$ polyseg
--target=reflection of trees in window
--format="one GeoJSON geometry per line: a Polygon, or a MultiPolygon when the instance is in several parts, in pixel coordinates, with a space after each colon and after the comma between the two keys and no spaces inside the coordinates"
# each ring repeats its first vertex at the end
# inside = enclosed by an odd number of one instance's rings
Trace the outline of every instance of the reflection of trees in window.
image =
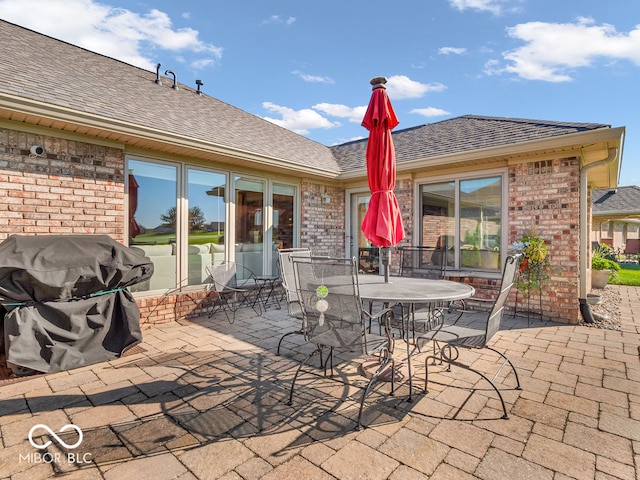
{"type": "MultiPolygon", "coordinates": [[[[199,206],[195,206],[189,209],[189,233],[191,233],[204,230],[206,221],[205,216],[199,206]]],[[[177,211],[176,207],[170,207],[166,213],[161,215],[160,218],[163,223],[163,226],[175,228],[177,224],[177,211]]]]}

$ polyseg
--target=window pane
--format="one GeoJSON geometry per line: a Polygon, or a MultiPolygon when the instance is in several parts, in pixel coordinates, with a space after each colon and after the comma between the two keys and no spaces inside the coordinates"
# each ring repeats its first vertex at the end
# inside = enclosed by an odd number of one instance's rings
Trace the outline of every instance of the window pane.
{"type": "Polygon", "coordinates": [[[132,160],[129,164],[129,228],[130,246],[136,246],[154,263],[154,273],[150,281],[133,286],[132,291],[139,291],[176,288],[176,264],[177,188],[177,167],[132,160]]]}
{"type": "Polygon", "coordinates": [[[218,263],[225,260],[225,253],[224,244],[226,220],[225,195],[225,188],[226,176],[223,174],[192,169],[187,169],[189,218],[188,227],[188,285],[199,285],[207,282],[206,266],[210,263],[218,263]]]}
{"type": "Polygon", "coordinates": [[[454,238],[455,234],[455,182],[445,182],[431,185],[425,185],[421,187],[421,207],[422,211],[421,226],[421,235],[420,244],[424,246],[431,246],[439,248],[443,248],[447,250],[447,266],[452,268],[455,264],[454,250],[455,246],[454,238]]]}
{"type": "Polygon", "coordinates": [[[477,179],[460,181],[460,234],[462,242],[460,263],[461,267],[495,269],[500,269],[501,204],[502,192],[501,177],[493,177],[491,178],[477,179]]]}
{"type": "Polygon", "coordinates": [[[264,209],[264,182],[245,178],[239,176],[235,178],[236,214],[236,236],[235,255],[237,263],[247,268],[256,275],[263,275],[263,255],[264,209]]]}
{"type": "Polygon", "coordinates": [[[294,209],[295,187],[291,186],[274,185],[273,190],[273,241],[277,248],[293,248],[294,232],[294,209]]]}

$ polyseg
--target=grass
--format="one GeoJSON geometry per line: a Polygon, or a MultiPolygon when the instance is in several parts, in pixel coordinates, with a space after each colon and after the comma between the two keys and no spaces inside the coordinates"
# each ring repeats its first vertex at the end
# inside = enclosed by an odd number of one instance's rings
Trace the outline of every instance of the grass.
{"type": "Polygon", "coordinates": [[[622,263],[624,264],[620,264],[620,269],[614,279],[613,279],[608,282],[611,284],[633,286],[640,286],[640,264],[626,264],[622,263]]]}

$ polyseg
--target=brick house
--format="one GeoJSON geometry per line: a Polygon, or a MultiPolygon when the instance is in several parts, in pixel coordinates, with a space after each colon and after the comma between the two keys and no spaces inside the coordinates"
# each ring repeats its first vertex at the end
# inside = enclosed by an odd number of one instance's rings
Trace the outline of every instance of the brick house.
{"type": "MultiPolygon", "coordinates": [[[[172,78],[146,71],[0,20],[0,193],[1,197],[0,240],[12,234],[106,234],[145,253],[154,263],[156,275],[134,291],[145,321],[159,322],[202,313],[206,279],[203,267],[214,260],[233,259],[260,274],[274,273],[277,247],[308,246],[316,253],[350,257],[369,247],[358,229],[368,201],[365,160],[366,139],[328,148],[236,108],[172,78]]],[[[448,276],[476,285],[479,295],[487,294],[499,277],[499,268],[509,245],[532,227],[546,240],[554,267],[553,287],[542,294],[545,315],[570,324],[580,321],[579,301],[590,289],[588,272],[591,189],[617,187],[625,128],[602,124],[465,116],[394,132],[398,177],[395,191],[401,206],[406,235],[403,245],[446,243],[450,252],[448,276]],[[486,253],[486,261],[470,255],[468,250],[486,253]]]]}
{"type": "Polygon", "coordinates": [[[591,239],[592,243],[604,243],[610,245],[617,253],[632,256],[640,253],[640,186],[624,186],[613,189],[601,189],[592,191],[592,224],[591,239]]]}

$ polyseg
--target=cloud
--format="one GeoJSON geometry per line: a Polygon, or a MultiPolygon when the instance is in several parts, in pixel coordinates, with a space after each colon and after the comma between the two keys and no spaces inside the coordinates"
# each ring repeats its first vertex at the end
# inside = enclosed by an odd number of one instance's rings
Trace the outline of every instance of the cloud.
{"type": "Polygon", "coordinates": [[[499,15],[503,13],[505,4],[509,2],[509,0],[449,0],[450,5],[460,11],[463,11],[468,9],[480,11],[487,11],[492,13],[495,15],[499,15]]]}
{"type": "Polygon", "coordinates": [[[387,91],[390,98],[398,100],[403,99],[420,98],[429,92],[439,92],[445,90],[446,86],[440,83],[425,84],[412,80],[408,77],[403,75],[396,75],[388,78],[387,91]]]}
{"type": "Polygon", "coordinates": [[[348,119],[349,122],[360,124],[362,121],[366,112],[367,106],[350,107],[339,104],[321,103],[313,106],[312,108],[327,115],[335,117],[348,119]]]}
{"type": "Polygon", "coordinates": [[[289,25],[293,24],[296,20],[296,18],[291,16],[284,18],[279,15],[271,15],[271,16],[264,20],[263,20],[262,24],[282,24],[289,25]]]}
{"type": "Polygon", "coordinates": [[[311,75],[298,71],[293,71],[292,73],[300,78],[306,82],[313,83],[324,83],[333,84],[335,83],[333,79],[329,77],[315,76],[311,75]]]}
{"type": "Polygon", "coordinates": [[[315,111],[311,109],[294,110],[290,108],[274,104],[270,102],[263,102],[262,106],[266,110],[280,115],[282,118],[261,117],[268,121],[302,135],[308,134],[310,129],[328,129],[340,126],[340,122],[332,122],[325,118],[315,111]]]}
{"type": "Polygon", "coordinates": [[[508,72],[529,80],[540,80],[552,82],[566,82],[572,80],[572,74],[576,69],[593,66],[598,59],[619,60],[628,60],[640,66],[640,24],[628,33],[618,33],[614,26],[607,24],[595,25],[591,18],[580,18],[574,23],[555,23],[531,22],[517,25],[507,29],[508,35],[513,38],[524,41],[526,45],[502,54],[506,64],[503,68],[495,61],[491,63],[489,72],[494,73],[508,72]]]}
{"type": "Polygon", "coordinates": [[[450,112],[439,108],[433,107],[427,107],[425,108],[411,109],[410,113],[418,114],[427,117],[437,117],[441,116],[450,115],[450,112]]]}
{"type": "Polygon", "coordinates": [[[467,49],[466,48],[450,47],[442,47],[438,50],[438,54],[442,55],[446,55],[453,54],[460,55],[466,53],[467,49]]]}
{"type": "Polygon", "coordinates": [[[3,19],[26,27],[67,42],[145,69],[154,70],[156,62],[141,53],[146,46],[175,53],[196,55],[200,57],[195,63],[213,64],[222,58],[222,48],[200,41],[198,31],[189,28],[173,29],[170,17],[160,10],[152,9],[147,13],[141,15],[126,9],[109,6],[92,0],[22,0],[18,2],[11,0],[0,0],[0,9],[3,19]]]}

